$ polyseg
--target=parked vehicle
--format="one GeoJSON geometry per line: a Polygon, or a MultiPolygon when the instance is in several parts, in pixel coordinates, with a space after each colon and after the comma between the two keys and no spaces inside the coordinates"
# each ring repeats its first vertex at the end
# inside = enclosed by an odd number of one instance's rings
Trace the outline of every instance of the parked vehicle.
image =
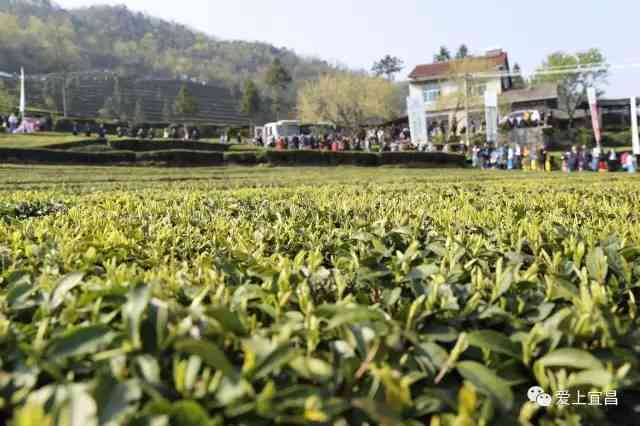
{"type": "Polygon", "coordinates": [[[500,121],[501,126],[505,125],[511,118],[514,122],[518,121],[518,118],[525,121],[533,120],[540,121],[541,117],[541,113],[537,110],[518,110],[520,111],[515,111],[503,117],[500,121]]]}

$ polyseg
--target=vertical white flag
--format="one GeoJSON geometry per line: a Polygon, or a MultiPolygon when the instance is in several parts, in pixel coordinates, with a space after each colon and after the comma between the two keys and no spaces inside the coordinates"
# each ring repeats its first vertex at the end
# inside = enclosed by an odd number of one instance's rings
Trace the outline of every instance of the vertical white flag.
{"type": "Polygon", "coordinates": [[[412,143],[417,146],[428,143],[428,136],[425,105],[423,99],[409,96],[407,99],[407,106],[411,137],[412,143]]]}
{"type": "Polygon", "coordinates": [[[26,109],[26,102],[25,85],[25,81],[24,70],[25,69],[21,68],[21,86],[20,101],[19,110],[21,115],[24,116],[26,109]]]}
{"type": "Polygon", "coordinates": [[[486,141],[489,143],[497,143],[498,139],[498,103],[497,92],[489,90],[485,91],[485,109],[486,131],[486,141]]]}
{"type": "Polygon", "coordinates": [[[632,135],[633,155],[640,155],[640,139],[638,125],[638,113],[636,101],[636,97],[631,97],[631,129],[632,135]]]}

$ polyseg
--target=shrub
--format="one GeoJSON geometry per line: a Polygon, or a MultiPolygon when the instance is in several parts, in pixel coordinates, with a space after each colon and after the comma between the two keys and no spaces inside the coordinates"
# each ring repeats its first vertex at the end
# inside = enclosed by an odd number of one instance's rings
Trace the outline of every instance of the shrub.
{"type": "Polygon", "coordinates": [[[221,165],[224,161],[224,155],[220,152],[209,152],[180,150],[165,150],[161,151],[153,151],[139,152],[135,153],[135,161],[141,163],[160,163],[168,165],[221,165]]]}
{"type": "Polygon", "coordinates": [[[441,166],[443,165],[458,166],[464,166],[465,162],[465,157],[462,155],[437,152],[389,152],[381,154],[381,163],[385,165],[410,164],[414,164],[418,163],[423,164],[429,164],[441,166]]]}
{"type": "Polygon", "coordinates": [[[347,152],[334,152],[310,150],[274,151],[270,150],[265,153],[266,158],[269,163],[281,165],[349,165],[375,166],[380,164],[377,154],[371,153],[347,152]]]}
{"type": "Polygon", "coordinates": [[[242,152],[224,152],[224,161],[228,163],[243,165],[253,165],[263,163],[265,163],[267,160],[264,152],[254,151],[246,151],[242,152]]]}
{"type": "Polygon", "coordinates": [[[123,140],[109,141],[109,145],[115,150],[127,150],[139,152],[142,151],[180,150],[199,151],[205,151],[222,152],[228,149],[229,145],[203,142],[172,140],[141,140],[129,139],[127,140],[123,140]]]}
{"type": "Polygon", "coordinates": [[[121,152],[96,153],[90,153],[66,151],[41,149],[0,149],[0,162],[7,163],[30,163],[53,164],[76,164],[99,165],[128,164],[136,163],[135,153],[123,151],[121,152]]]}

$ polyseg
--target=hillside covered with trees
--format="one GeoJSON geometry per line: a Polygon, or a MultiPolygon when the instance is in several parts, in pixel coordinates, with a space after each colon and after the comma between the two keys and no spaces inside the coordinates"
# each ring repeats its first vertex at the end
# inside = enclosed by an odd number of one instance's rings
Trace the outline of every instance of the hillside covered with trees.
{"type": "MultiPolygon", "coordinates": [[[[253,113],[259,117],[285,115],[294,107],[298,87],[305,81],[333,71],[333,67],[325,61],[300,56],[288,49],[275,47],[266,43],[221,40],[177,23],[169,22],[132,11],[124,6],[99,6],[66,10],[47,0],[0,0],[0,71],[15,73],[23,66],[30,75],[55,73],[60,74],[106,71],[128,78],[142,78],[186,80],[200,84],[212,84],[225,89],[237,102],[237,108],[241,109],[241,96],[248,81],[252,81],[260,96],[261,108],[253,113]],[[274,62],[286,69],[291,79],[273,82],[274,62]]],[[[57,98],[52,104],[61,104],[57,98]]]]}

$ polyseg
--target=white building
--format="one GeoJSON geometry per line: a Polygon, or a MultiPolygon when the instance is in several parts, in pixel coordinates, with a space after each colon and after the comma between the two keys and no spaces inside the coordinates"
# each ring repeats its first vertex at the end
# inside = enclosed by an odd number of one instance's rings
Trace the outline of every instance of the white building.
{"type": "Polygon", "coordinates": [[[499,95],[514,88],[512,79],[509,75],[501,76],[511,71],[507,53],[501,50],[488,51],[484,56],[474,56],[459,60],[419,65],[409,74],[410,82],[410,97],[422,99],[427,116],[427,125],[429,129],[438,126],[443,126],[447,128],[454,122],[458,124],[458,131],[467,125],[464,121],[465,83],[468,87],[471,126],[479,128],[484,116],[483,103],[484,93],[488,90],[495,92],[499,95]],[[487,76],[480,77],[483,73],[487,76]]]}

